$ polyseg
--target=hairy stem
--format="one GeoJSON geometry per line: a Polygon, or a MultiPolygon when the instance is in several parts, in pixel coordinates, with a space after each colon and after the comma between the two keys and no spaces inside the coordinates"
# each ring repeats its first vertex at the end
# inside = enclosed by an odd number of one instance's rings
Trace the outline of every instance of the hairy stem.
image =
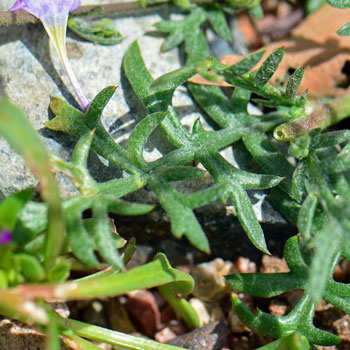
{"type": "Polygon", "coordinates": [[[308,135],[313,130],[318,129],[322,130],[350,116],[350,95],[346,95],[335,99],[329,102],[323,104],[309,101],[311,102],[306,107],[306,114],[301,117],[290,121],[275,128],[274,133],[273,133],[276,140],[281,141],[290,141],[301,135],[308,135]]]}

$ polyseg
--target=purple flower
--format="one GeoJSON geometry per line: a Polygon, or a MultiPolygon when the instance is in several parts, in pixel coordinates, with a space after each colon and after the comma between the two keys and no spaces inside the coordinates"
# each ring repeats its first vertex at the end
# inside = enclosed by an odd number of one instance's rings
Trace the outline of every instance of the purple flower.
{"type": "Polygon", "coordinates": [[[43,24],[45,29],[53,43],[60,57],[69,79],[70,80],[77,95],[79,101],[84,111],[86,111],[89,107],[89,102],[81,88],[69,63],[66,48],[66,29],[69,12],[74,10],[80,6],[80,0],[17,0],[14,6],[8,11],[24,10],[40,19],[43,24]]]}
{"type": "Polygon", "coordinates": [[[8,231],[7,230],[4,230],[0,231],[0,245],[3,245],[8,243],[11,242],[12,238],[12,234],[8,231]]]}

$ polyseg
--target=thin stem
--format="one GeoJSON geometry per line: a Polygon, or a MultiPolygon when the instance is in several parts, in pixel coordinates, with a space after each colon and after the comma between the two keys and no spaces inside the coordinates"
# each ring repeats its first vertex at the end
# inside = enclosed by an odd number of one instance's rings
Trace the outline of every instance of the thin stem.
{"type": "Polygon", "coordinates": [[[58,318],[59,323],[64,326],[71,330],[76,334],[81,337],[97,341],[108,343],[116,346],[121,349],[138,350],[185,350],[176,346],[161,343],[151,340],[140,337],[133,336],[123,333],[92,325],[78,321],[70,319],[67,320],[62,318],[58,318]]]}
{"type": "Polygon", "coordinates": [[[66,34],[66,26],[60,26],[60,25],[49,27],[43,22],[45,29],[55,46],[56,50],[58,53],[66,73],[73,87],[83,111],[86,113],[90,105],[89,101],[85,95],[80,85],[70,64],[68,59],[65,40],[66,34]]]}

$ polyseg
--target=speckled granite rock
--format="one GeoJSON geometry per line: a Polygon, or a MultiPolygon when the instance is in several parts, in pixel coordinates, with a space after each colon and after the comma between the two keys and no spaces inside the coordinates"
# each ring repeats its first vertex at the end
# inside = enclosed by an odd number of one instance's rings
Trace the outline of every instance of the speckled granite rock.
{"type": "MultiPolygon", "coordinates": [[[[74,142],[68,138],[63,138],[64,146],[53,140],[51,131],[43,130],[43,123],[48,120],[48,109],[50,94],[63,97],[72,103],[76,105],[71,87],[56,53],[41,25],[33,25],[4,27],[0,29],[0,95],[4,96],[25,112],[36,130],[42,130],[50,150],[66,159],[69,155],[74,142]]],[[[123,87],[126,83],[121,76],[121,66],[124,53],[129,46],[137,38],[150,73],[156,76],[180,67],[177,50],[158,55],[162,39],[146,35],[145,32],[152,30],[152,24],[158,21],[169,13],[148,13],[144,15],[132,17],[122,17],[114,20],[114,25],[126,38],[123,43],[115,46],[100,46],[80,40],[73,35],[67,39],[68,53],[71,59],[71,63],[77,77],[89,99],[93,98],[100,90],[109,85],[121,85],[117,92],[108,105],[104,113],[104,124],[118,142],[125,140],[125,136],[133,127],[138,119],[137,101],[130,101],[130,97],[123,94],[123,87]]],[[[0,144],[0,166],[3,170],[0,175],[0,190],[6,195],[35,183],[34,178],[18,156],[1,139],[0,144]]],[[[191,108],[191,99],[180,88],[175,97],[177,105],[191,108]]],[[[110,171],[99,162],[92,162],[92,172],[102,174],[102,178],[111,177],[110,171]]],[[[62,193],[65,197],[71,195],[72,188],[67,180],[62,187],[62,193]]],[[[193,109],[185,116],[188,118],[193,109]]]]}
{"type": "MultiPolygon", "coordinates": [[[[93,98],[100,90],[109,85],[119,85],[120,87],[104,111],[103,122],[106,128],[113,136],[117,142],[125,143],[127,136],[142,115],[143,111],[133,93],[121,69],[122,61],[125,51],[134,40],[138,39],[144,60],[152,75],[157,77],[180,66],[179,54],[176,49],[166,53],[160,53],[160,47],[163,41],[161,37],[146,34],[153,29],[153,24],[170,15],[169,10],[163,9],[158,12],[149,10],[136,16],[129,15],[113,18],[113,24],[126,38],[121,44],[114,46],[99,46],[79,39],[73,33],[68,33],[67,47],[73,69],[89,99],[93,98]]],[[[25,112],[35,129],[39,131],[50,151],[55,153],[64,159],[70,159],[72,149],[76,140],[68,136],[52,132],[42,126],[49,118],[48,109],[50,94],[63,97],[73,104],[76,104],[71,87],[56,53],[41,25],[37,25],[13,26],[0,28],[0,95],[5,97],[25,112]]],[[[0,197],[37,183],[35,179],[20,157],[7,144],[4,140],[0,140],[0,197]]],[[[184,88],[180,87],[175,93],[174,102],[184,123],[191,126],[194,120],[200,115],[184,88]]],[[[283,218],[273,210],[260,192],[252,192],[252,197],[258,218],[263,222],[285,224],[283,218]]],[[[100,182],[122,174],[117,167],[101,162],[95,154],[90,156],[90,170],[100,182]]],[[[76,192],[70,181],[62,175],[59,178],[62,196],[67,197],[76,192]]],[[[160,152],[155,146],[159,140],[156,138],[148,144],[147,155],[150,160],[160,156],[160,152]]],[[[230,206],[225,208],[221,205],[215,205],[210,209],[224,210],[225,221],[235,219],[230,206]]],[[[139,199],[150,200],[148,191],[140,192],[139,199]]],[[[0,3],[0,8],[5,9],[12,5],[13,0],[0,3]]],[[[108,0],[93,1],[87,0],[82,3],[107,3],[108,0]]],[[[228,151],[225,156],[232,159],[232,152],[228,151]]],[[[240,225],[235,221],[234,225],[237,230],[240,225]]],[[[203,217],[210,218],[206,212],[203,217]]]]}

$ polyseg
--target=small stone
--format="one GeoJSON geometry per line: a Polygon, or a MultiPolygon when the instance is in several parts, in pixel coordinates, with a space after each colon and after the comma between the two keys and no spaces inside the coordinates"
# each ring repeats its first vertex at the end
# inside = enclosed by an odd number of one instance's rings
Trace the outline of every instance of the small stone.
{"type": "Polygon", "coordinates": [[[283,316],[286,314],[288,307],[287,303],[284,300],[280,299],[272,299],[269,305],[269,310],[271,314],[279,316],[283,316]]]}
{"type": "Polygon", "coordinates": [[[177,337],[177,334],[170,329],[172,328],[166,327],[165,328],[158,332],[156,332],[154,337],[156,341],[163,343],[169,342],[177,337]]]}
{"type": "Polygon", "coordinates": [[[58,315],[64,318],[68,318],[70,315],[70,311],[66,303],[62,302],[53,302],[55,303],[50,303],[50,305],[58,315]]]}
{"type": "Polygon", "coordinates": [[[257,272],[257,270],[256,263],[247,258],[241,256],[237,258],[235,262],[235,265],[238,271],[238,273],[253,273],[257,272]]]}
{"type": "Polygon", "coordinates": [[[248,328],[241,322],[234,309],[235,308],[231,308],[228,315],[228,321],[230,329],[233,333],[242,333],[249,332],[249,328],[248,328]]]}
{"type": "Polygon", "coordinates": [[[248,337],[246,336],[234,336],[230,338],[230,348],[236,350],[251,350],[252,348],[248,337]]]}
{"type": "Polygon", "coordinates": [[[350,342],[350,320],[349,315],[346,315],[341,318],[337,320],[333,323],[334,327],[336,330],[336,334],[344,340],[348,342],[350,342]]]}
{"type": "Polygon", "coordinates": [[[200,326],[204,326],[208,324],[210,321],[210,316],[208,311],[206,307],[204,302],[199,299],[195,298],[191,298],[189,301],[189,302],[193,308],[194,308],[198,315],[200,323],[200,326]]]}
{"type": "Polygon", "coordinates": [[[0,349],[13,350],[23,349],[30,350],[45,350],[45,335],[33,328],[23,323],[5,318],[0,321],[0,349]]]}
{"type": "Polygon", "coordinates": [[[159,309],[154,296],[150,291],[146,290],[139,290],[137,291],[129,292],[127,301],[124,305],[130,316],[133,322],[138,328],[141,332],[145,333],[148,336],[153,337],[156,331],[161,330],[161,317],[159,309]]]}
{"type": "Polygon", "coordinates": [[[333,276],[334,279],[339,282],[346,283],[348,282],[349,278],[350,265],[349,262],[344,259],[341,259],[334,271],[333,276]]]}
{"type": "Polygon", "coordinates": [[[204,301],[214,301],[222,299],[230,293],[231,289],[227,283],[224,277],[225,276],[230,274],[237,273],[237,269],[233,263],[229,261],[225,261],[219,258],[218,258],[208,263],[203,263],[196,266],[192,269],[192,275],[195,280],[195,287],[193,293],[193,295],[199,298],[204,301]]]}
{"type": "Polygon", "coordinates": [[[275,256],[264,255],[262,259],[262,265],[260,269],[261,274],[262,273],[285,273],[290,271],[288,267],[284,258],[279,258],[275,256]]]}
{"type": "Polygon", "coordinates": [[[218,321],[225,321],[226,319],[224,312],[221,306],[217,303],[210,303],[207,307],[208,310],[210,315],[210,320],[211,322],[218,321]]]}
{"type": "Polygon", "coordinates": [[[188,330],[182,322],[178,320],[174,319],[167,324],[167,325],[171,330],[173,332],[178,336],[185,334],[188,330]]]}
{"type": "Polygon", "coordinates": [[[194,350],[220,350],[224,345],[226,341],[228,332],[226,325],[222,322],[212,322],[206,326],[195,330],[191,332],[178,337],[168,342],[168,344],[183,347],[187,349],[194,350]]]}

